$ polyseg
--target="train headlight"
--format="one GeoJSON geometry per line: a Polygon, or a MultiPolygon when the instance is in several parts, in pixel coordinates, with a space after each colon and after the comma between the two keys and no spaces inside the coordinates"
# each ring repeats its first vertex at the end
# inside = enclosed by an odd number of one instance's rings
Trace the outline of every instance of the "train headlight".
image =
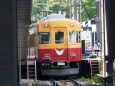
{"type": "Polygon", "coordinates": [[[50,54],[44,54],[44,59],[43,57],[44,62],[48,62],[52,60],[51,59],[50,54]]]}
{"type": "Polygon", "coordinates": [[[44,57],[50,57],[50,54],[44,54],[44,57]]]}
{"type": "Polygon", "coordinates": [[[47,23],[43,26],[46,28],[49,26],[47,23]]]}
{"type": "Polygon", "coordinates": [[[70,56],[72,57],[76,57],[76,54],[75,53],[71,53],[70,56]]]}
{"type": "Polygon", "coordinates": [[[73,27],[74,25],[74,23],[70,23],[70,26],[73,27]]]}

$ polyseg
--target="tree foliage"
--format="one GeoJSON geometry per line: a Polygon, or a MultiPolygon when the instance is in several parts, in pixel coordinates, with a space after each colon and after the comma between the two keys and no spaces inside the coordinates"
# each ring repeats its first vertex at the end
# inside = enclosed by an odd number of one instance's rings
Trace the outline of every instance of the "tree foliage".
{"type": "MultiPolygon", "coordinates": [[[[34,4],[32,6],[32,23],[35,23],[44,17],[52,13],[59,13],[61,10],[61,13],[66,13],[66,17],[68,17],[69,13],[69,7],[68,0],[35,0],[34,4]]],[[[96,16],[95,9],[96,11],[95,0],[81,0],[82,4],[81,2],[81,20],[84,21],[91,19],[95,19],[96,16]]],[[[74,10],[73,12],[74,6],[73,8],[74,4],[74,0],[70,0],[72,1],[71,9],[72,7],[72,15],[74,14],[74,10]]],[[[78,2],[77,3],[77,10],[76,8],[77,12],[79,10],[79,6],[80,6],[78,2]]],[[[78,1],[80,0],[76,0],[78,1]]]]}
{"type": "Polygon", "coordinates": [[[82,8],[81,12],[82,20],[84,21],[92,19],[95,19],[96,15],[96,11],[95,0],[82,0],[82,8]]]}

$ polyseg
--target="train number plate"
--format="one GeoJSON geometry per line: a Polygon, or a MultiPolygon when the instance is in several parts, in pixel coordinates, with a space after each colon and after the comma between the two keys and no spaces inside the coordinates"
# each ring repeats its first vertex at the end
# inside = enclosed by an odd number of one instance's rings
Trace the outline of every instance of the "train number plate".
{"type": "Polygon", "coordinates": [[[65,65],[65,63],[63,62],[58,62],[57,65],[65,65]]]}

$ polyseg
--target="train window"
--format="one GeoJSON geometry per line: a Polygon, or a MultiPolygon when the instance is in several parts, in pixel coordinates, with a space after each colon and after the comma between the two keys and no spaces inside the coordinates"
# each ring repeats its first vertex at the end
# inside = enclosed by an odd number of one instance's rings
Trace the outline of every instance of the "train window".
{"type": "Polygon", "coordinates": [[[76,33],[77,37],[76,38],[78,44],[79,42],[79,32],[77,30],[76,33]]]}
{"type": "Polygon", "coordinates": [[[50,33],[48,32],[39,32],[38,34],[39,38],[38,36],[39,40],[39,44],[49,44],[50,42],[50,33]]]}
{"type": "Polygon", "coordinates": [[[80,39],[81,36],[80,31],[73,31],[75,30],[69,32],[69,43],[74,43],[72,44],[76,43],[80,43],[81,42],[80,39]]]}
{"type": "Polygon", "coordinates": [[[55,32],[55,42],[56,44],[60,44],[64,43],[64,32],[55,32]]]}
{"type": "Polygon", "coordinates": [[[79,31],[77,31],[77,43],[81,43],[81,32],[79,31]]]}
{"type": "Polygon", "coordinates": [[[81,33],[82,32],[78,31],[78,40],[79,38],[78,43],[81,43],[81,33]]]}
{"type": "Polygon", "coordinates": [[[69,34],[69,43],[77,43],[77,32],[73,30],[74,31],[70,31],[69,34]]]}

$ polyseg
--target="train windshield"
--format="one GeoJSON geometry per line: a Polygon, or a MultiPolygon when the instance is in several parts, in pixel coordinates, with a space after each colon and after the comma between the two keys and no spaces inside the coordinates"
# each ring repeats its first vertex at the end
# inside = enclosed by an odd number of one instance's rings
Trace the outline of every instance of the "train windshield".
{"type": "Polygon", "coordinates": [[[81,42],[80,39],[80,31],[76,31],[72,30],[74,31],[69,31],[69,43],[75,44],[76,43],[80,43],[81,42]]]}
{"type": "Polygon", "coordinates": [[[64,43],[64,32],[55,32],[55,42],[56,44],[60,44],[64,43]]]}
{"type": "Polygon", "coordinates": [[[39,44],[49,44],[50,42],[50,33],[48,32],[39,32],[38,34],[39,38],[38,36],[39,44]]]}

